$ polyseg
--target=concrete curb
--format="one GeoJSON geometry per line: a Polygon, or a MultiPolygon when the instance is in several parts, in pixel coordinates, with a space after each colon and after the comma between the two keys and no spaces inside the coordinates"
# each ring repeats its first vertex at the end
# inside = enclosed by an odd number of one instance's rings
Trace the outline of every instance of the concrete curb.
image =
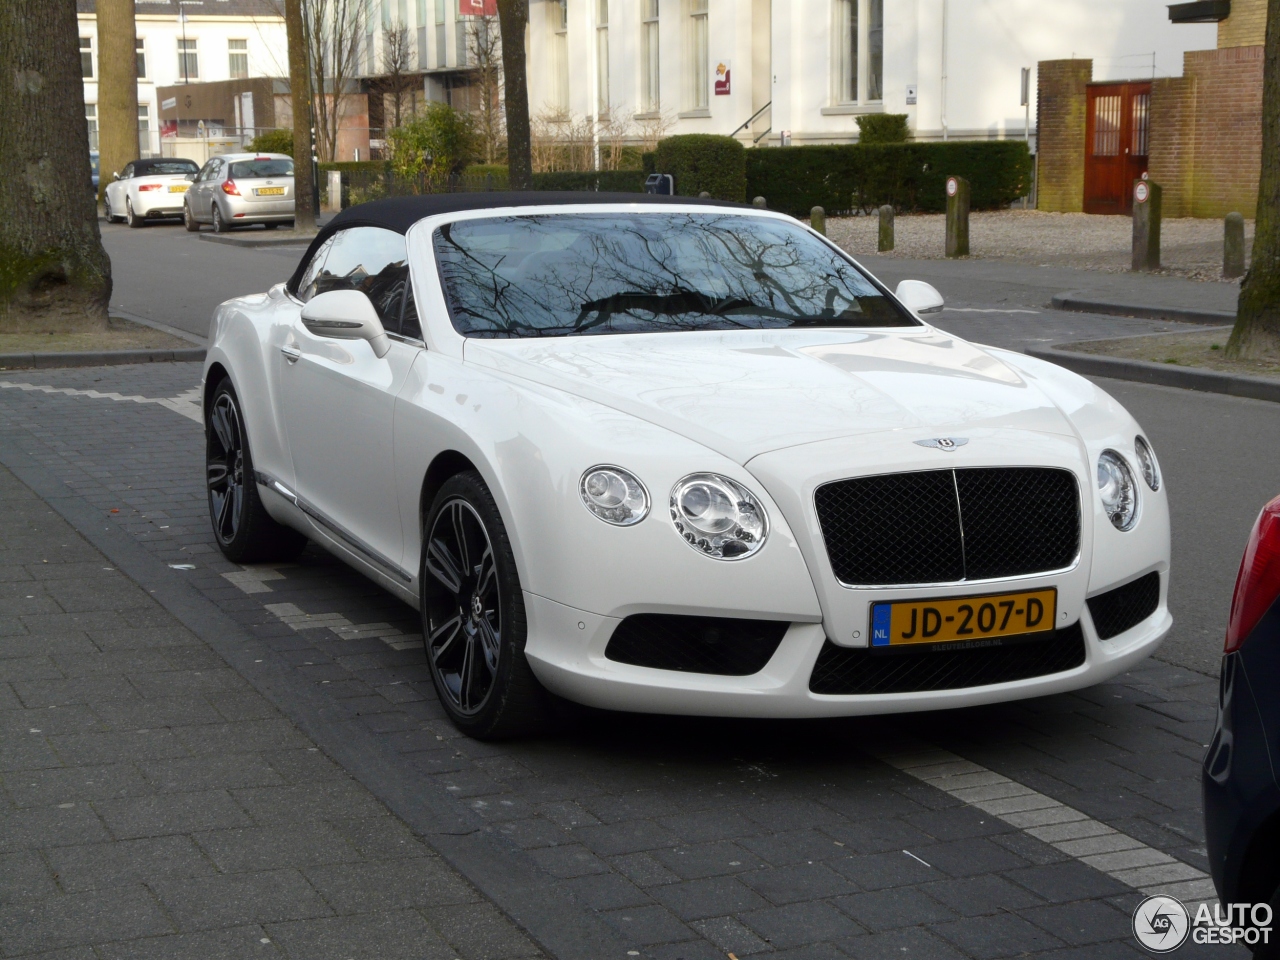
{"type": "Polygon", "coordinates": [[[203,241],[226,244],[237,247],[264,247],[305,245],[310,243],[316,234],[302,235],[277,236],[268,231],[260,233],[248,234],[237,236],[227,234],[199,233],[197,238],[203,241]]]}
{"type": "Polygon", "coordinates": [[[1051,306],[1057,310],[1117,316],[1217,325],[1234,324],[1236,317],[1234,312],[1198,310],[1095,300],[1074,291],[1068,291],[1051,297],[1051,306]]]}
{"type": "Polygon", "coordinates": [[[0,369],[37,369],[118,365],[158,362],[202,362],[207,352],[204,348],[185,349],[147,349],[82,352],[28,353],[0,354],[0,369]]]}
{"type": "Polygon", "coordinates": [[[1104,377],[1248,398],[1280,403],[1280,380],[1258,377],[1235,375],[1223,372],[1087,354],[1065,349],[1058,343],[1045,348],[1026,348],[1025,353],[1030,356],[1049,361],[1083,375],[1104,377]]]}

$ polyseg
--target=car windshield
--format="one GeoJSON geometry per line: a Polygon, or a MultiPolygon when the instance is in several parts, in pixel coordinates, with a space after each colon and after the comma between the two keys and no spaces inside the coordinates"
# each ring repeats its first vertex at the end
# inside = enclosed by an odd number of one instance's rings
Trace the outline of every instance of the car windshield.
{"type": "Polygon", "coordinates": [[[454,327],[465,336],[496,338],[677,331],[830,327],[915,326],[918,322],[845,258],[800,227],[783,221],[724,213],[557,214],[465,220],[441,226],[434,235],[434,245],[454,327]]]}
{"type": "Polygon", "coordinates": [[[183,175],[196,172],[200,168],[192,161],[171,160],[173,161],[154,161],[142,166],[137,167],[139,175],[183,175]]]}
{"type": "Polygon", "coordinates": [[[244,179],[293,176],[294,170],[293,159],[288,159],[259,158],[261,159],[232,162],[229,168],[229,177],[233,179],[244,179]]]}

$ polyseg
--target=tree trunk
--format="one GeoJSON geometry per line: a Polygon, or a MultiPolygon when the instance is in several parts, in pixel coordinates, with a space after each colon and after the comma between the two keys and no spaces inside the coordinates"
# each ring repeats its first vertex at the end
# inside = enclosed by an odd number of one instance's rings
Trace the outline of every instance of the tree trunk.
{"type": "Polygon", "coordinates": [[[1227,344],[1227,356],[1235,358],[1280,357],[1280,0],[1269,0],[1265,41],[1262,120],[1262,160],[1256,216],[1256,228],[1251,263],[1241,287],[1235,327],[1227,344]]]}
{"type": "Polygon", "coordinates": [[[293,123],[293,151],[295,171],[295,231],[312,232],[316,229],[316,211],[314,207],[314,191],[312,161],[313,151],[311,133],[311,102],[309,78],[308,53],[303,21],[302,0],[285,0],[285,11],[290,79],[290,93],[293,123]]]}
{"type": "Polygon", "coordinates": [[[509,182],[511,190],[527,190],[532,188],[531,138],[527,83],[525,38],[528,19],[528,0],[497,0],[502,47],[509,174],[509,182]]]}
{"type": "Polygon", "coordinates": [[[136,42],[134,0],[97,0],[96,6],[99,64],[98,104],[100,167],[99,201],[103,196],[107,185],[114,175],[139,156],[136,42]]]}
{"type": "Polygon", "coordinates": [[[79,34],[74,3],[40,0],[3,0],[0,4],[0,118],[0,285],[0,331],[59,331],[105,327],[111,287],[110,262],[102,246],[93,192],[79,53],[79,34]]]}

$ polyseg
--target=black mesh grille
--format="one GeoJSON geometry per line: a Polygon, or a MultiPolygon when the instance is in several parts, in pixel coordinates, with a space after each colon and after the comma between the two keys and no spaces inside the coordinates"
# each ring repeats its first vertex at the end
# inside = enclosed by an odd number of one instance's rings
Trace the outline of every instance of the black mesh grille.
{"type": "Polygon", "coordinates": [[[814,693],[832,695],[880,694],[933,691],[983,686],[1054,674],[1078,667],[1085,662],[1085,648],[1082,630],[1078,623],[1040,640],[1029,640],[1008,646],[958,651],[937,650],[896,654],[873,653],[864,648],[845,648],[826,642],[811,674],[810,689],[814,693]]]}
{"type": "Polygon", "coordinates": [[[790,624],[784,621],[775,621],[654,614],[640,614],[627,617],[616,628],[606,648],[605,657],[617,662],[674,671],[733,676],[751,675],[763,669],[775,652],[790,624]]]}
{"type": "Polygon", "coordinates": [[[1104,640],[1114,637],[1137,625],[1155,612],[1159,602],[1159,573],[1152,572],[1134,581],[1088,600],[1089,610],[1099,637],[1104,640]]]}
{"type": "Polygon", "coordinates": [[[1079,499],[1074,475],[1064,470],[1040,468],[981,468],[908,473],[849,479],[823,485],[814,493],[817,513],[835,576],[843,583],[861,585],[937,583],[1026,575],[1069,566],[1078,553],[1080,540],[1079,499]]]}

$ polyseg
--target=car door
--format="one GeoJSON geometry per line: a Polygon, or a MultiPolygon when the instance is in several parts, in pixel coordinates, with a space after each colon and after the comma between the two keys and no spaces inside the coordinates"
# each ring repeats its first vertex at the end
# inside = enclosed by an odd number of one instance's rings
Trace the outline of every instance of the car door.
{"type": "Polygon", "coordinates": [[[189,193],[192,197],[189,201],[193,215],[197,220],[206,221],[211,218],[210,199],[210,189],[213,175],[219,162],[216,158],[208,161],[201,170],[189,193]]]}
{"type": "Polygon", "coordinates": [[[298,293],[300,301],[330,290],[353,289],[367,293],[391,338],[390,351],[379,359],[365,340],[333,340],[312,334],[301,321],[301,307],[280,351],[283,361],[279,374],[285,428],[294,469],[294,489],[313,520],[369,560],[405,581],[407,575],[398,564],[403,544],[396,490],[392,440],[394,403],[422,349],[420,345],[400,336],[400,313],[409,270],[404,236],[375,227],[353,227],[334,235],[317,270],[309,268],[298,293]]]}

